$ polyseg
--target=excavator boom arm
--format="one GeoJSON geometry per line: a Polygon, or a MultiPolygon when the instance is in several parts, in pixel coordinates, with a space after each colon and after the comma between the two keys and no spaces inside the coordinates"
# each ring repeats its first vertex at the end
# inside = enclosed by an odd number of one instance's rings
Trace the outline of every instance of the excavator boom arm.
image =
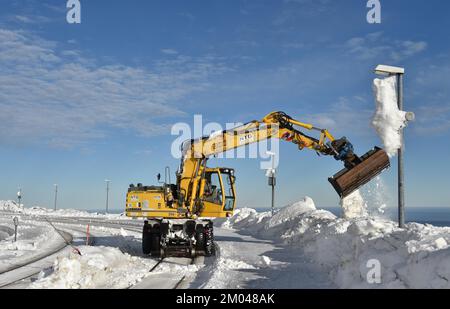
{"type": "Polygon", "coordinates": [[[343,197],[348,195],[390,166],[389,160],[383,149],[375,148],[360,158],[354,153],[352,144],[344,137],[336,140],[327,129],[322,129],[310,124],[295,120],[283,112],[272,112],[259,121],[253,121],[229,130],[221,131],[199,139],[186,141],[182,147],[183,156],[179,172],[179,189],[184,199],[184,204],[190,209],[200,195],[199,185],[206,167],[206,162],[209,157],[243,146],[273,138],[278,138],[296,144],[300,150],[305,149],[313,150],[322,155],[332,156],[337,160],[344,162],[345,168],[329,179],[338,194],[343,197]],[[319,138],[313,137],[303,133],[301,129],[320,132],[319,138]]]}

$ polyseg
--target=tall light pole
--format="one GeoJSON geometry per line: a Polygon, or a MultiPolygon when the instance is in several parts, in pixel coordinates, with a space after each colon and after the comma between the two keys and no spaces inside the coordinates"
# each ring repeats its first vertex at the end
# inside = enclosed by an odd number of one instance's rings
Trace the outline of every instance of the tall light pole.
{"type": "Polygon", "coordinates": [[[271,208],[272,216],[274,215],[275,201],[275,194],[276,178],[275,159],[275,155],[277,155],[273,152],[268,151],[266,152],[271,158],[271,168],[267,170],[266,175],[268,178],[268,182],[269,186],[271,186],[272,191],[271,208]]]}
{"type": "MultiPolygon", "coordinates": [[[[404,173],[404,143],[403,128],[400,132],[401,142],[401,146],[398,150],[398,222],[400,228],[404,228],[405,222],[405,196],[404,173]]],[[[405,69],[400,67],[396,67],[384,65],[378,65],[375,70],[375,74],[386,76],[396,76],[397,80],[397,99],[398,109],[402,112],[404,107],[403,102],[403,78],[405,73],[405,69]]],[[[415,119],[414,113],[408,112],[406,115],[406,120],[411,121],[415,119]]]]}
{"type": "Polygon", "coordinates": [[[105,179],[107,180],[105,180],[106,184],[106,215],[108,212],[108,208],[109,204],[108,206],[109,200],[109,186],[110,180],[105,179]]]}
{"type": "Polygon", "coordinates": [[[19,186],[17,194],[19,208],[21,206],[22,192],[22,190],[19,186]]]}
{"type": "Polygon", "coordinates": [[[54,209],[56,212],[57,206],[57,198],[58,188],[58,184],[54,184],[55,189],[54,200],[54,209]]]}

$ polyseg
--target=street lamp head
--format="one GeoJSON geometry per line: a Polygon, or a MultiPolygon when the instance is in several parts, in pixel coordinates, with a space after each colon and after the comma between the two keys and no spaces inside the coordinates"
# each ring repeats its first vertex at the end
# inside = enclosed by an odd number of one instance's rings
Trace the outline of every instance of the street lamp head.
{"type": "Polygon", "coordinates": [[[412,112],[407,112],[405,115],[406,120],[410,122],[415,120],[415,114],[412,112]]]}
{"type": "Polygon", "coordinates": [[[390,66],[386,65],[378,65],[375,69],[375,73],[379,75],[388,75],[403,74],[405,73],[405,69],[401,67],[390,66]]]}

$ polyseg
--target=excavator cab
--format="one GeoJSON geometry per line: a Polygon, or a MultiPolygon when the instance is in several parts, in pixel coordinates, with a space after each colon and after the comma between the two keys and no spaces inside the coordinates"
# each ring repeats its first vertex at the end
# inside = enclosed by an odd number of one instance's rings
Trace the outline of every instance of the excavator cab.
{"type": "Polygon", "coordinates": [[[203,207],[199,216],[206,217],[227,217],[232,215],[235,205],[235,192],[234,185],[235,181],[234,170],[227,168],[206,168],[205,175],[202,184],[201,198],[203,207]]]}

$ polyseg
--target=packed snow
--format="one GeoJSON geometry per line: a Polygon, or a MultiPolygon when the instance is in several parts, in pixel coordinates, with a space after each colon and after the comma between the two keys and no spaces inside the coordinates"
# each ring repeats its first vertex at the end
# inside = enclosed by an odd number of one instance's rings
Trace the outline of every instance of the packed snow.
{"type": "Polygon", "coordinates": [[[40,222],[33,222],[26,220],[22,220],[19,216],[19,225],[17,233],[17,240],[14,242],[14,227],[11,216],[10,218],[0,217],[0,231],[4,234],[0,238],[0,272],[8,269],[15,265],[23,263],[41,255],[43,251],[60,247],[63,242],[64,244],[64,239],[47,224],[40,222]]]}
{"type": "Polygon", "coordinates": [[[373,88],[375,93],[376,105],[376,111],[372,121],[372,124],[383,142],[385,150],[390,157],[396,156],[397,150],[402,146],[401,133],[401,129],[406,126],[406,112],[398,110],[398,106],[396,84],[396,76],[394,76],[381,79],[374,79],[373,88]]]}
{"type": "Polygon", "coordinates": [[[119,214],[113,214],[91,213],[83,210],[71,209],[58,209],[56,210],[48,208],[38,206],[26,207],[25,208],[23,204],[19,205],[14,201],[9,200],[7,201],[0,201],[0,211],[13,212],[34,216],[43,216],[66,217],[95,218],[110,219],[123,219],[127,220],[132,219],[123,215],[123,213],[119,214]]]}
{"type": "MultiPolygon", "coordinates": [[[[312,199],[307,197],[301,201],[281,209],[272,217],[269,212],[259,213],[252,209],[245,208],[236,210],[235,215],[224,222],[217,221],[223,228],[230,229],[261,239],[269,239],[283,246],[286,256],[301,249],[305,263],[315,262],[319,267],[316,278],[324,273],[328,274],[330,283],[339,288],[450,288],[450,228],[441,228],[413,223],[408,224],[406,229],[398,229],[396,222],[380,217],[370,217],[364,212],[357,211],[361,216],[354,215],[355,204],[364,202],[356,193],[350,201],[352,215],[342,219],[325,210],[317,210],[312,199]],[[369,280],[373,262],[380,264],[381,283],[377,283],[369,280]]],[[[300,283],[296,283],[290,279],[289,285],[277,283],[284,287],[298,287],[300,283]]],[[[220,282],[216,277],[215,283],[220,282]]]]}
{"type": "Polygon", "coordinates": [[[31,285],[31,288],[68,288],[72,289],[87,288],[126,288],[134,284],[147,275],[154,261],[149,259],[142,259],[122,252],[117,248],[99,246],[97,247],[83,246],[77,248],[82,252],[81,256],[75,253],[71,253],[69,257],[58,257],[53,266],[54,271],[49,275],[43,272],[38,280],[31,285]]]}
{"type": "Polygon", "coordinates": [[[20,205],[14,201],[0,201],[0,209],[1,211],[16,212],[21,212],[24,210],[24,206],[25,205],[21,204],[20,205]]]}

